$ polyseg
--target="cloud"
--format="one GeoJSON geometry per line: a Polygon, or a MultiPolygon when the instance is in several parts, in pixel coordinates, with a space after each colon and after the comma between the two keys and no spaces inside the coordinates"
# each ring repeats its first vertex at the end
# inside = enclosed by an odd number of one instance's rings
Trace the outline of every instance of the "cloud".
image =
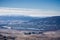
{"type": "Polygon", "coordinates": [[[49,10],[37,9],[33,9],[21,8],[10,8],[0,7],[0,15],[21,15],[30,16],[34,16],[38,17],[43,16],[60,16],[60,12],[59,11],[49,10]]]}

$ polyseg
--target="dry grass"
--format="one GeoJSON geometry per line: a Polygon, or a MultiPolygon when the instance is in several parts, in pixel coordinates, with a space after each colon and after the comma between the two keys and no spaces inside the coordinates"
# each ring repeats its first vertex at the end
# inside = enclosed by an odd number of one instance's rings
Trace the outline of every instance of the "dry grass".
{"type": "MultiPolygon", "coordinates": [[[[49,32],[45,32],[43,34],[36,34],[34,35],[33,33],[32,35],[24,35],[24,33],[22,33],[26,31],[8,30],[8,29],[5,30],[5,29],[0,29],[0,34],[2,34],[0,35],[0,40],[6,40],[4,39],[4,35],[7,38],[7,40],[60,40],[60,31],[49,31],[49,32]],[[3,35],[1,36],[1,35],[3,35]],[[1,38],[1,37],[3,37],[1,38]],[[9,38],[11,38],[9,39],[9,38]]],[[[27,31],[28,32],[28,31],[27,31]]]]}

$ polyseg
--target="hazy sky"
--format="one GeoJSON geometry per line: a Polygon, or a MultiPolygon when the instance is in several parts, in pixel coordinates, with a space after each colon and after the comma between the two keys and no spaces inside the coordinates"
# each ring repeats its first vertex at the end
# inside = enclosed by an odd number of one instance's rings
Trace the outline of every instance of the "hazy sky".
{"type": "Polygon", "coordinates": [[[45,16],[60,16],[60,0],[0,0],[0,15],[19,15],[32,16],[38,16],[36,17],[45,16]]]}

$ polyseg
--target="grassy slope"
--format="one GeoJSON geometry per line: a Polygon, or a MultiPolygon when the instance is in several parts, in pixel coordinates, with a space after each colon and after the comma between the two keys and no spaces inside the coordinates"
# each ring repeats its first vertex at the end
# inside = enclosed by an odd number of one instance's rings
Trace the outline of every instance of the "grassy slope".
{"type": "MultiPolygon", "coordinates": [[[[20,31],[14,30],[8,29],[10,30],[6,29],[0,29],[0,33],[1,35],[9,37],[10,36],[11,37],[15,37],[15,40],[59,40],[60,38],[60,30],[56,31],[54,31],[44,32],[43,34],[39,34],[33,35],[34,34],[30,35],[26,35],[22,34],[26,31],[20,31]]],[[[27,30],[27,32],[28,32],[28,31],[27,30]]]]}

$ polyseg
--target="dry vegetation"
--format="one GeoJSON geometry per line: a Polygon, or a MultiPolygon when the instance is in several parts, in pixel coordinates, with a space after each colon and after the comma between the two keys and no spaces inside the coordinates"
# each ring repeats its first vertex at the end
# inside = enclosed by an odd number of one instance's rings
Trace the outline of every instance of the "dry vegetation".
{"type": "MultiPolygon", "coordinates": [[[[36,34],[28,35],[24,35],[24,32],[26,31],[21,31],[13,30],[9,29],[11,30],[5,29],[0,29],[0,40],[60,40],[60,31],[53,31],[45,32],[42,34],[36,34]]],[[[27,30],[27,32],[28,32],[28,31],[27,30]]]]}

